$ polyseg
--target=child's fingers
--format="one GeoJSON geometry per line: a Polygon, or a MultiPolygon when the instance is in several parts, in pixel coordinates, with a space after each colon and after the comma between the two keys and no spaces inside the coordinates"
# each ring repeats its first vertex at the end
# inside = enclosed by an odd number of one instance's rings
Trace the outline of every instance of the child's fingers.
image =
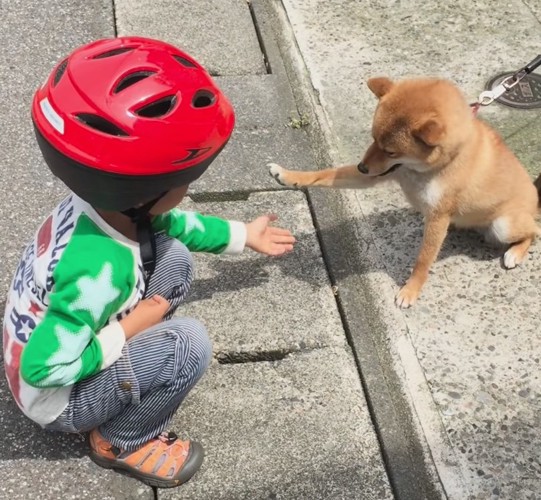
{"type": "Polygon", "coordinates": [[[289,230],[281,228],[276,227],[272,227],[271,230],[273,234],[286,235],[292,235],[292,234],[289,230]]]}
{"type": "Polygon", "coordinates": [[[269,255],[274,256],[279,256],[292,251],[293,249],[293,245],[291,244],[275,244],[270,247],[269,255]]]}
{"type": "Polygon", "coordinates": [[[278,244],[294,244],[296,241],[295,237],[291,235],[273,235],[272,238],[272,242],[278,244]]]}

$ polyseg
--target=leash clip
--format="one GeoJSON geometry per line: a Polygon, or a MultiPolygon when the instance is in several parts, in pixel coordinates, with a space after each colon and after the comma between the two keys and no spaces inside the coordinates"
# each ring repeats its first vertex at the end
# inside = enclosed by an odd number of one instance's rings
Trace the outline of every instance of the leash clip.
{"type": "Polygon", "coordinates": [[[490,90],[483,91],[479,96],[477,104],[480,106],[487,106],[517,85],[522,79],[534,70],[541,65],[541,55],[539,55],[525,66],[515,73],[505,78],[502,82],[492,89],[490,90]]]}
{"type": "MultiPolygon", "coordinates": [[[[491,90],[487,90],[480,93],[478,100],[478,105],[483,106],[487,106],[491,104],[495,100],[502,96],[508,89],[504,84],[505,80],[491,90]]],[[[507,80],[513,77],[509,77],[505,79],[507,80]]]]}

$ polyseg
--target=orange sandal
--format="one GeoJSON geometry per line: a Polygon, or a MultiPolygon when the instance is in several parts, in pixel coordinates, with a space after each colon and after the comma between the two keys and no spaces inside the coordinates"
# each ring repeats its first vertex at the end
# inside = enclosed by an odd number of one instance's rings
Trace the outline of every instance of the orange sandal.
{"type": "Polygon", "coordinates": [[[114,446],[102,437],[98,430],[94,429],[89,435],[89,441],[91,449],[90,458],[98,465],[104,468],[112,469],[137,479],[150,486],[162,488],[169,488],[178,486],[188,481],[201,466],[204,455],[202,446],[195,442],[179,440],[173,432],[165,432],[136,450],[131,452],[122,451],[114,446]]]}

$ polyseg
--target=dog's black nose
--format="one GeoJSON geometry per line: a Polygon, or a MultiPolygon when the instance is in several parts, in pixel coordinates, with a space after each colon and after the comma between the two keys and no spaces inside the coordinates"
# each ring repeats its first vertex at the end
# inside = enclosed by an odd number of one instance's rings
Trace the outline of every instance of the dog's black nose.
{"type": "Polygon", "coordinates": [[[364,163],[362,162],[361,162],[357,165],[357,169],[358,169],[360,173],[364,174],[368,174],[368,169],[364,163]]]}

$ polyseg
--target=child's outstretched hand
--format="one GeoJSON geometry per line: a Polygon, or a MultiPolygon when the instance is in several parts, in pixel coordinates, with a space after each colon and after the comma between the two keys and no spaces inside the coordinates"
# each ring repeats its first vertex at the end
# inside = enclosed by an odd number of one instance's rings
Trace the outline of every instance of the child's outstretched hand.
{"type": "Polygon", "coordinates": [[[170,305],[166,299],[158,295],[155,295],[149,299],[144,299],[139,302],[133,310],[124,318],[120,320],[120,324],[125,332],[126,340],[141,332],[161,322],[170,305]]]}
{"type": "Polygon", "coordinates": [[[278,256],[293,250],[293,246],[296,240],[289,230],[271,226],[270,223],[278,219],[276,215],[265,215],[259,217],[253,221],[246,224],[247,232],[247,237],[246,246],[257,252],[273,256],[278,256]]]}

